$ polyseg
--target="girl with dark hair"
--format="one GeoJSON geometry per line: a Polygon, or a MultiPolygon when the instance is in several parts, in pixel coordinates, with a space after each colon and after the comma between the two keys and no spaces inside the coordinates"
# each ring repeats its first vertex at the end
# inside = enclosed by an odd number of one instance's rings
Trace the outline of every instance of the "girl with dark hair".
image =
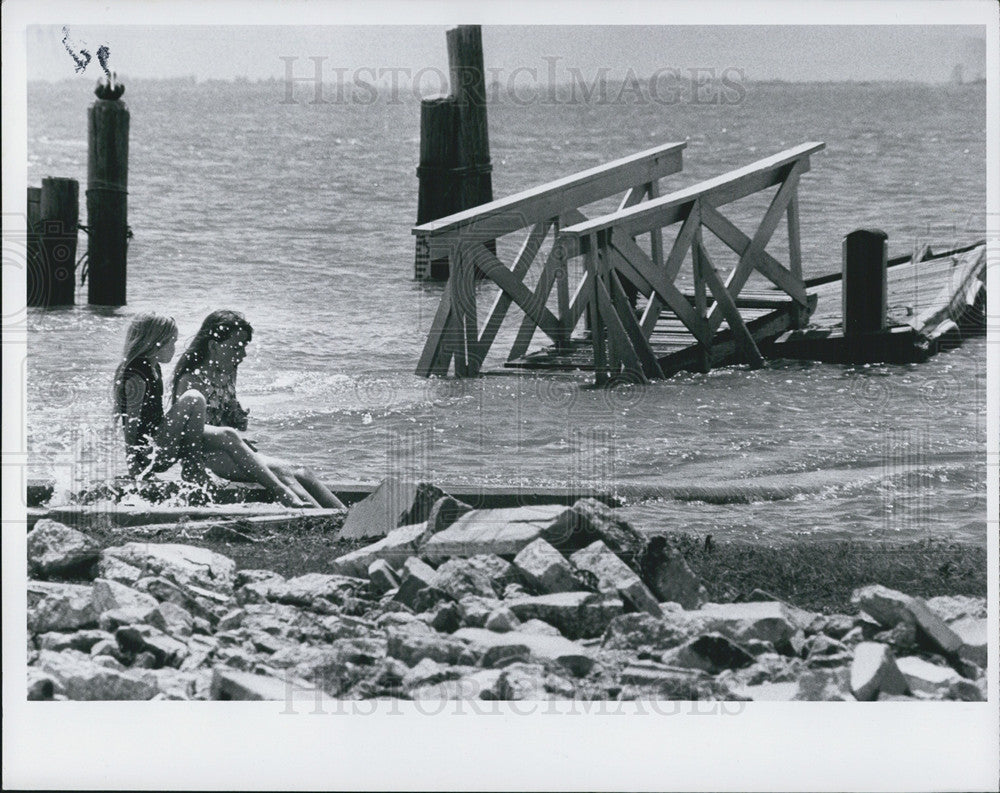
{"type": "MultiPolygon", "coordinates": [[[[245,358],[246,348],[252,337],[253,329],[242,314],[228,310],[217,310],[208,315],[196,335],[178,361],[173,374],[173,400],[192,389],[200,392],[206,400],[206,421],[245,433],[248,423],[248,413],[239,403],[236,396],[236,379],[238,366],[245,358]]],[[[295,466],[284,460],[260,454],[255,450],[258,458],[282,484],[308,505],[321,507],[344,508],[343,503],[323,484],[312,470],[303,466],[295,466]]],[[[244,443],[254,448],[252,443],[244,439],[244,443]]],[[[238,476],[226,476],[240,482],[238,476]]]]}
{"type": "Polygon", "coordinates": [[[265,486],[284,504],[298,507],[305,506],[302,500],[281,483],[255,455],[234,430],[206,424],[206,403],[204,395],[197,390],[187,389],[173,396],[171,408],[164,414],[162,401],[163,385],[160,364],[169,362],[173,356],[178,333],[174,319],[153,314],[139,314],[130,324],[121,361],[116,369],[113,393],[114,412],[123,424],[129,470],[133,477],[140,478],[165,471],[178,461],[182,461],[182,478],[203,486],[207,484],[206,465],[218,475],[229,478],[228,473],[238,471],[265,486]]]}

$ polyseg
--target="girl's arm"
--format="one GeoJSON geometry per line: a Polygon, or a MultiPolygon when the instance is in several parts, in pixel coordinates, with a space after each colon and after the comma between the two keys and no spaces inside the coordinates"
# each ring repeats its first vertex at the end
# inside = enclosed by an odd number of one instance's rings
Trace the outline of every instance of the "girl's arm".
{"type": "Polygon", "coordinates": [[[207,397],[203,383],[196,377],[189,373],[184,373],[178,381],[176,391],[176,396],[179,396],[189,390],[193,389],[199,391],[202,395],[207,397]]]}

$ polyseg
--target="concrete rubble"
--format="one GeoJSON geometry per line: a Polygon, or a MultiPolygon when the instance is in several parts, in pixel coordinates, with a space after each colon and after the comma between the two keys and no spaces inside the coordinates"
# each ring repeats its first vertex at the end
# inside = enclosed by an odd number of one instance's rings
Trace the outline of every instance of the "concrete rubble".
{"type": "Polygon", "coordinates": [[[761,593],[747,602],[714,604],[681,555],[661,537],[647,538],[591,498],[573,505],[476,510],[428,486],[397,485],[378,490],[350,524],[373,543],[332,561],[328,572],[287,578],[268,570],[239,570],[230,558],[203,548],[179,544],[128,543],[100,550],[89,537],[52,521],[39,521],[28,537],[28,699],[201,699],[315,701],[316,697],[509,700],[530,699],[888,700],[985,700],[987,617],[984,600],[964,597],[923,600],[873,584],[855,591],[855,614],[818,614],[805,611],[761,593]]]}

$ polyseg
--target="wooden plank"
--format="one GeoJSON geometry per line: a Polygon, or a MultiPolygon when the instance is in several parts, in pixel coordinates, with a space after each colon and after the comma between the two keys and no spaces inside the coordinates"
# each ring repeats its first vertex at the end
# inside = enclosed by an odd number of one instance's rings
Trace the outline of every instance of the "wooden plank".
{"type": "MultiPolygon", "coordinates": [[[[726,281],[725,286],[731,297],[735,297],[742,288],[754,268],[755,261],[770,239],[795,189],[801,168],[801,160],[793,165],[785,180],[775,195],[749,245],[741,256],[738,265],[730,274],[726,281]]],[[[708,320],[709,326],[713,332],[721,325],[723,315],[718,301],[710,312],[708,320]]]]}
{"type": "MultiPolygon", "coordinates": [[[[440,359],[445,356],[443,348],[444,340],[444,332],[451,314],[451,291],[450,286],[446,286],[439,304],[415,372],[419,376],[428,376],[440,369],[440,359]]],[[[447,370],[450,357],[450,352],[444,364],[445,372],[447,370]]]]}
{"type": "Polygon", "coordinates": [[[530,289],[526,287],[502,262],[481,243],[470,243],[462,248],[470,260],[469,266],[475,266],[509,295],[512,299],[524,312],[532,317],[538,326],[555,342],[561,338],[561,330],[557,319],[530,289]]]}
{"type": "MultiPolygon", "coordinates": [[[[631,342],[623,324],[622,319],[613,302],[603,279],[597,279],[596,285],[601,314],[605,321],[609,336],[610,345],[615,351],[612,370],[616,375],[623,369],[631,371],[640,377],[643,382],[647,380],[642,362],[631,342]]],[[[631,310],[626,298],[625,307],[630,314],[631,310]]],[[[615,273],[611,272],[609,277],[615,273]]]]}
{"type": "Polygon", "coordinates": [[[698,340],[707,345],[711,343],[711,331],[704,319],[697,316],[684,297],[672,282],[668,281],[662,272],[656,272],[652,262],[642,249],[627,237],[616,234],[613,238],[613,245],[649,283],[662,300],[678,317],[698,340]]]}
{"type": "MultiPolygon", "coordinates": [[[[761,248],[753,266],[803,307],[808,303],[804,283],[781,265],[773,256],[761,248]]],[[[702,221],[720,240],[741,257],[751,245],[752,240],[734,224],[708,203],[702,202],[702,221]]],[[[797,191],[793,191],[793,197],[797,191]]]]}
{"type": "MultiPolygon", "coordinates": [[[[476,345],[476,351],[479,361],[484,360],[513,300],[501,289],[495,299],[476,345]]],[[[529,269],[549,230],[552,225],[552,221],[544,221],[534,225],[531,231],[525,239],[512,267],[512,273],[514,277],[522,280],[529,269]]]]}
{"type": "Polygon", "coordinates": [[[603,325],[600,314],[597,293],[597,285],[599,278],[599,271],[597,257],[596,240],[592,238],[586,254],[585,263],[587,274],[592,285],[590,292],[590,298],[587,303],[597,385],[605,384],[608,375],[606,358],[604,346],[605,336],[603,325]]]}
{"type": "Polygon", "coordinates": [[[673,142],[631,155],[456,214],[414,227],[411,233],[427,235],[431,258],[439,258],[455,246],[466,242],[484,242],[558,215],[566,209],[579,207],[621,192],[630,188],[680,171],[682,167],[682,152],[686,145],[682,142],[673,142]]]}
{"type": "Polygon", "coordinates": [[[745,325],[742,317],[729,292],[721,282],[714,268],[702,243],[699,239],[696,243],[698,254],[700,275],[711,291],[726,319],[733,333],[738,345],[742,347],[748,362],[753,369],[761,368],[764,364],[764,360],[752,336],[745,325]]]}
{"type": "Polygon", "coordinates": [[[611,288],[611,298],[623,327],[638,358],[644,374],[647,378],[662,378],[663,374],[655,354],[641,328],[637,323],[627,296],[616,272],[612,271],[608,274],[611,288]]]}
{"type": "Polygon", "coordinates": [[[451,292],[453,315],[458,328],[451,347],[454,357],[455,373],[456,377],[464,377],[469,375],[469,361],[467,353],[468,317],[470,306],[474,317],[475,305],[474,282],[474,268],[471,267],[465,252],[460,249],[455,251],[450,263],[450,277],[447,285],[451,292]],[[468,293],[471,284],[473,293],[468,293]]]}
{"type": "Polygon", "coordinates": [[[790,270],[793,276],[800,281],[802,280],[801,247],[797,188],[789,201],[787,209],[787,224],[790,270]]]}
{"type": "Polygon", "coordinates": [[[700,197],[718,207],[768,188],[784,180],[784,175],[791,164],[798,165],[801,174],[809,169],[809,155],[826,147],[822,142],[812,142],[797,146],[738,169],[622,211],[613,213],[564,229],[563,234],[569,239],[579,240],[595,233],[600,234],[612,228],[624,230],[632,237],[673,223],[685,217],[690,206],[700,197]]]}
{"type": "MultiPolygon", "coordinates": [[[[534,293],[541,304],[545,305],[556,279],[556,272],[560,265],[560,258],[561,248],[554,245],[545,262],[537,284],[534,293]]],[[[520,357],[527,351],[533,337],[536,325],[533,318],[526,313],[523,318],[511,350],[508,356],[508,360],[520,357]]]]}
{"type": "MultiPolygon", "coordinates": [[[[654,292],[651,296],[642,317],[640,327],[644,329],[654,325],[662,309],[662,301],[654,292]]],[[[663,237],[662,228],[656,228],[651,233],[651,257],[654,263],[658,268],[663,266],[664,262],[663,237]]],[[[647,184],[647,191],[651,200],[661,196],[658,180],[647,184]]]]}

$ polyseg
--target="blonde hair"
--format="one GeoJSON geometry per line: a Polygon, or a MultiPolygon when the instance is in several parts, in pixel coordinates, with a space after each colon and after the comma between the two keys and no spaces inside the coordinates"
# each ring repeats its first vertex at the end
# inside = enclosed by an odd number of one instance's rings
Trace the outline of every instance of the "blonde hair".
{"type": "Polygon", "coordinates": [[[143,313],[134,317],[128,328],[121,361],[116,368],[113,389],[114,414],[121,415],[125,412],[122,383],[123,373],[130,364],[155,352],[179,332],[174,318],[150,313],[143,313]]]}

